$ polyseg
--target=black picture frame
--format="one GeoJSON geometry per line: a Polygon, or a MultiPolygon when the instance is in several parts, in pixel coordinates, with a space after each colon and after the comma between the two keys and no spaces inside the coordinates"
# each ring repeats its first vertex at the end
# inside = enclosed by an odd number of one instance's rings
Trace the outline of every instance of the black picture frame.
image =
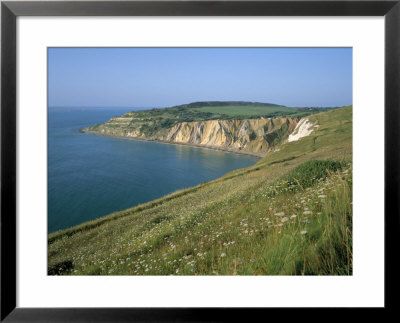
{"type": "MultiPolygon", "coordinates": [[[[395,310],[397,306],[394,293],[399,281],[396,263],[398,257],[399,217],[399,178],[399,160],[400,60],[400,0],[390,1],[385,0],[377,1],[273,1],[263,0],[261,1],[68,1],[64,2],[56,1],[2,1],[1,6],[1,286],[1,322],[86,322],[90,321],[103,322],[137,322],[228,321],[238,321],[243,313],[251,320],[257,320],[255,315],[264,315],[266,309],[238,309],[216,308],[212,309],[176,308],[61,308],[57,309],[43,308],[16,308],[16,271],[16,132],[16,20],[18,16],[385,16],[385,190],[385,306],[383,310],[395,310]]],[[[381,315],[382,309],[377,309],[376,314],[381,315]]]]}

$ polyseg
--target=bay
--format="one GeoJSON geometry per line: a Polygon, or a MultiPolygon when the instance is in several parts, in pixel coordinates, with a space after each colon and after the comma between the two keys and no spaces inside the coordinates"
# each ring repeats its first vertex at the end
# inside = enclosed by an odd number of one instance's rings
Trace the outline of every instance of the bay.
{"type": "Polygon", "coordinates": [[[180,189],[194,186],[202,182],[213,180],[233,170],[250,166],[256,163],[260,158],[251,156],[228,153],[209,149],[109,137],[79,132],[80,129],[109,120],[112,116],[118,116],[133,109],[50,108],[48,115],[48,229],[49,233],[85,222],[111,213],[129,208],[155,199],[180,189]]]}

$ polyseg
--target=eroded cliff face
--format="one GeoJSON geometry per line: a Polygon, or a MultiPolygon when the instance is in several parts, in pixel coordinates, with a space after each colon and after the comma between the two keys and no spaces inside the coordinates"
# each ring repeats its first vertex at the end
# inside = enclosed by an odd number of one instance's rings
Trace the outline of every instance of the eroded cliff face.
{"type": "Polygon", "coordinates": [[[243,120],[215,120],[199,122],[185,122],[175,125],[168,133],[164,140],[170,142],[181,143],[220,148],[233,151],[248,153],[265,154],[273,147],[285,140],[294,129],[299,120],[284,118],[282,119],[265,119],[243,120]]]}
{"type": "Polygon", "coordinates": [[[301,118],[256,119],[234,120],[213,120],[193,122],[181,122],[169,127],[161,127],[157,124],[153,122],[138,122],[131,118],[123,117],[111,118],[111,120],[103,124],[83,129],[84,132],[91,132],[104,135],[142,139],[189,145],[206,147],[256,155],[263,156],[280,144],[286,141],[290,135],[295,129],[301,118]]]}

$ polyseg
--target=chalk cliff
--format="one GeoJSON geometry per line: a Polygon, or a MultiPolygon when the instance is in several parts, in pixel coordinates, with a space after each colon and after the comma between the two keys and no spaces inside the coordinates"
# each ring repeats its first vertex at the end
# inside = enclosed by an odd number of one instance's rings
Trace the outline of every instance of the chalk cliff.
{"type": "Polygon", "coordinates": [[[81,130],[84,131],[104,135],[158,141],[172,143],[206,147],[223,150],[263,156],[280,144],[287,141],[290,135],[302,119],[298,118],[278,118],[230,120],[212,120],[188,122],[178,122],[171,125],[167,125],[151,120],[138,120],[127,115],[120,117],[112,118],[108,122],[81,130]]]}

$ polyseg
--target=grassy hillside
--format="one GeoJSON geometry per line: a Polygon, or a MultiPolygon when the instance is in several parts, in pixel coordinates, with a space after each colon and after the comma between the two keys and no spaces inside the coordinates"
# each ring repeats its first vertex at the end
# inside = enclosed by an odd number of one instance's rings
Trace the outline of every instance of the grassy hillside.
{"type": "Polygon", "coordinates": [[[303,275],[348,275],[352,273],[352,107],[347,107],[309,116],[311,122],[317,122],[318,126],[308,137],[282,145],[279,150],[270,154],[251,167],[234,171],[216,180],[174,193],[157,200],[49,235],[48,256],[48,274],[94,275],[303,275]]]}
{"type": "Polygon", "coordinates": [[[303,116],[310,114],[328,110],[325,108],[293,108],[275,104],[255,102],[233,101],[206,101],[204,102],[197,102],[176,106],[168,109],[171,111],[180,111],[177,113],[187,113],[198,117],[198,119],[190,121],[203,121],[200,117],[205,116],[211,119],[206,119],[204,120],[226,119],[224,120],[235,118],[235,119],[254,118],[271,118],[303,116]]]}
{"type": "Polygon", "coordinates": [[[298,108],[293,108],[278,106],[262,106],[240,105],[235,104],[228,106],[209,106],[201,107],[196,109],[197,112],[208,113],[212,113],[217,118],[222,119],[222,116],[228,119],[231,118],[246,118],[251,117],[253,118],[268,117],[299,116],[308,114],[312,112],[320,112],[316,109],[298,108]]]}

